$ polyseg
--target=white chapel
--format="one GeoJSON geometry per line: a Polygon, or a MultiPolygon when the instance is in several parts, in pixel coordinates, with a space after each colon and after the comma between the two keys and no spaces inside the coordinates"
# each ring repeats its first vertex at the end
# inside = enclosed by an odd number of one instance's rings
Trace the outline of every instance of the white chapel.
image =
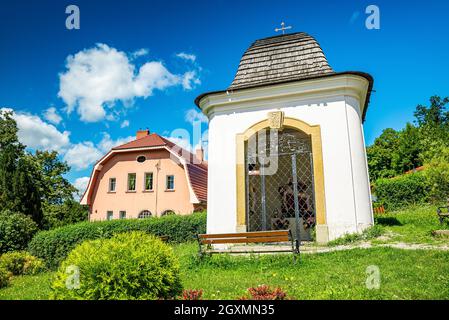
{"type": "Polygon", "coordinates": [[[348,233],[360,232],[373,224],[373,217],[363,129],[363,125],[373,84],[373,78],[368,74],[361,72],[335,72],[329,64],[318,42],[311,35],[301,32],[270,37],[255,41],[242,56],[235,78],[228,89],[201,94],[196,100],[196,104],[209,119],[208,200],[207,233],[225,233],[290,229],[296,238],[324,243],[348,233]]]}

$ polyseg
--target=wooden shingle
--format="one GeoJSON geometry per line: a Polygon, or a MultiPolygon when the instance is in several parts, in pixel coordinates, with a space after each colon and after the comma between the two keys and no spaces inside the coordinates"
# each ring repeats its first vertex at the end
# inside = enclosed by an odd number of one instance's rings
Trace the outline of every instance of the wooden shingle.
{"type": "Polygon", "coordinates": [[[335,73],[328,63],[326,58],[318,42],[312,37],[306,33],[300,32],[261,39],[254,42],[246,51],[242,57],[237,72],[233,81],[228,89],[230,90],[246,88],[263,85],[268,85],[291,80],[298,80],[335,73]]]}

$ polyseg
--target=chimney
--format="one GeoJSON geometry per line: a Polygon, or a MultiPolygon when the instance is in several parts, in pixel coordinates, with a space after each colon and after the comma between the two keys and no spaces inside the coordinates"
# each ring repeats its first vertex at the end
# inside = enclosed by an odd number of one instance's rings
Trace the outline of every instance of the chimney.
{"type": "Polygon", "coordinates": [[[204,151],[201,145],[197,147],[196,152],[196,157],[200,164],[201,163],[204,161],[204,151]]]}
{"type": "Polygon", "coordinates": [[[138,130],[136,134],[136,139],[138,139],[148,136],[150,133],[151,132],[147,129],[145,130],[138,130]]]}

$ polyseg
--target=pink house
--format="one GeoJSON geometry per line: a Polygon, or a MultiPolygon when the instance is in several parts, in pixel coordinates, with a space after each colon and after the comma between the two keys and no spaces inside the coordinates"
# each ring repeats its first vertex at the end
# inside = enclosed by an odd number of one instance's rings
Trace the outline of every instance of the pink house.
{"type": "Polygon", "coordinates": [[[152,134],[147,130],[137,131],[136,139],[128,143],[113,148],[97,162],[93,169],[87,188],[81,200],[81,204],[89,205],[90,221],[132,218],[142,218],[158,216],[169,214],[189,214],[206,208],[207,194],[207,164],[203,158],[203,150],[199,148],[194,155],[170,141],[156,134],[152,134]]]}

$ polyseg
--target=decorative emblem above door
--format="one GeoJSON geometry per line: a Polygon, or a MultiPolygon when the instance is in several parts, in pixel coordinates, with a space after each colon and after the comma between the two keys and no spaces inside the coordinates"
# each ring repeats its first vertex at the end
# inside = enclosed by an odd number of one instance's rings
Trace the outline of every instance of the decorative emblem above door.
{"type": "Polygon", "coordinates": [[[277,111],[273,112],[269,112],[267,116],[268,117],[269,125],[271,129],[282,129],[284,120],[284,113],[281,111],[277,111]]]}

